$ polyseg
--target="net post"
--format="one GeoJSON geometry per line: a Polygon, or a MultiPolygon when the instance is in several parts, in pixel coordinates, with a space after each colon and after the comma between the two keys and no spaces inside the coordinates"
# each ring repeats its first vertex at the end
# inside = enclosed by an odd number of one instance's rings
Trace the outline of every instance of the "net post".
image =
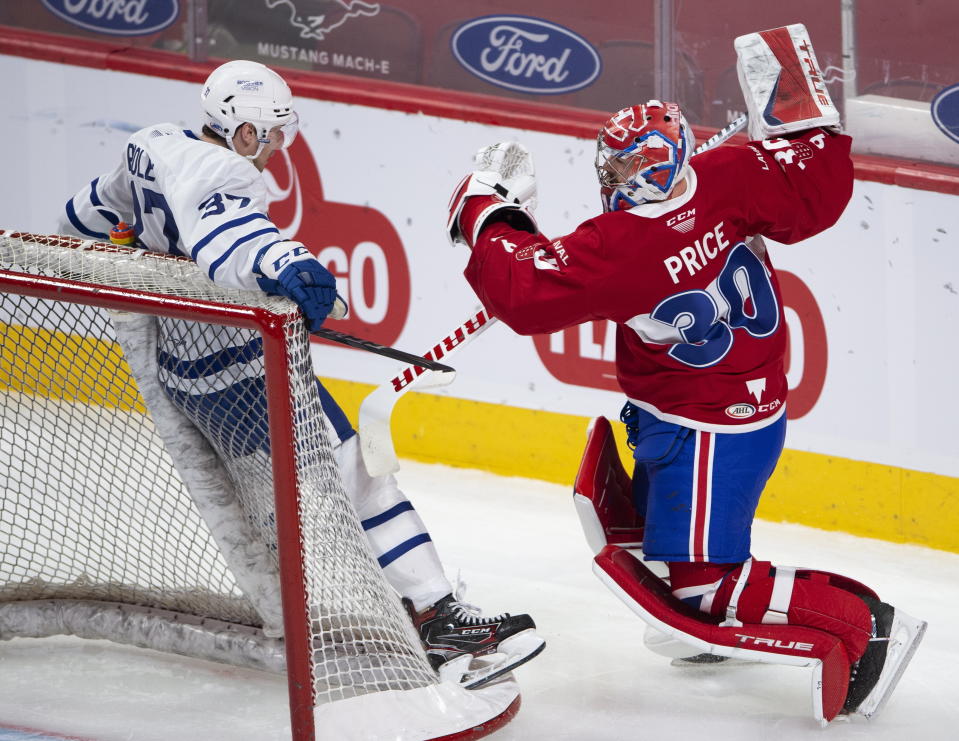
{"type": "Polygon", "coordinates": [[[295,450],[296,443],[293,429],[294,409],[287,388],[290,360],[285,334],[285,323],[281,317],[263,312],[261,325],[267,393],[268,420],[274,485],[278,555],[279,559],[292,736],[295,741],[311,741],[315,738],[314,715],[314,685],[310,660],[309,613],[304,590],[303,539],[300,523],[295,450]]]}

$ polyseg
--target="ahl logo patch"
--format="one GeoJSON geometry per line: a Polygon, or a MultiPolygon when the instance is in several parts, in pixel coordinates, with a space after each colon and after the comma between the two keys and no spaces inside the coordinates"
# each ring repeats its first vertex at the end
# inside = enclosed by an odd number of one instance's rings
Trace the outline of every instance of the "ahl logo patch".
{"type": "Polygon", "coordinates": [[[602,66],[598,53],[586,40],[571,30],[544,20],[524,16],[502,15],[477,18],[459,27],[453,35],[451,41],[452,52],[458,62],[472,74],[492,84],[505,88],[533,94],[556,94],[570,92],[591,84],[600,74],[602,66]]]}
{"type": "Polygon", "coordinates": [[[930,106],[931,115],[938,128],[948,137],[955,142],[959,144],[959,84],[955,84],[940,91],[933,100],[930,106]]]}
{"type": "Polygon", "coordinates": [[[138,36],[152,34],[169,27],[179,16],[179,0],[41,0],[42,4],[51,12],[71,24],[87,30],[108,35],[125,36],[138,36]]]}
{"type": "Polygon", "coordinates": [[[756,409],[753,405],[746,403],[741,403],[728,406],[725,411],[726,415],[732,418],[739,419],[747,418],[752,416],[756,413],[756,409]]]}

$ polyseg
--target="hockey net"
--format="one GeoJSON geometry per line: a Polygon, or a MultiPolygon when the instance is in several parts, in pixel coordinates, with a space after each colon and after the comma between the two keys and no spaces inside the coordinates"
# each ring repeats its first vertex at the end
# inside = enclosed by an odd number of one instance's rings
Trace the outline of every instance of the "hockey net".
{"type": "Polygon", "coordinates": [[[478,693],[438,681],[395,594],[383,578],[339,478],[312,367],[309,338],[295,305],[281,298],[215,286],[192,261],[73,238],[0,231],[0,478],[0,639],[69,635],[107,640],[288,674],[293,738],[375,738],[387,728],[391,738],[478,738],[505,723],[518,708],[518,692],[511,680],[478,693]]]}

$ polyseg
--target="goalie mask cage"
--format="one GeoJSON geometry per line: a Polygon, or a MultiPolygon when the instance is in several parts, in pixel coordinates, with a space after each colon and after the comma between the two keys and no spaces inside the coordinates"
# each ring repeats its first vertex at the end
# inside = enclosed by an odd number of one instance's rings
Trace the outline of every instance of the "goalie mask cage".
{"type": "Polygon", "coordinates": [[[438,680],[398,599],[382,575],[339,478],[310,359],[309,337],[295,305],[283,298],[218,287],[191,260],[61,236],[0,232],[0,639],[62,635],[97,638],[287,674],[293,739],[469,739],[484,736],[506,723],[518,711],[519,693],[512,678],[472,691],[438,680]]]}

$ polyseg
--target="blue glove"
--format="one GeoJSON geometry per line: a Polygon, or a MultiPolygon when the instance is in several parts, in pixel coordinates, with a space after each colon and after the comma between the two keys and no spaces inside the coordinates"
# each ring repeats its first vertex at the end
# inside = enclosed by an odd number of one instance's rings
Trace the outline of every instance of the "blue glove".
{"type": "MultiPolygon", "coordinates": [[[[254,272],[260,275],[257,282],[261,289],[270,294],[284,296],[292,300],[300,307],[310,331],[318,330],[337,304],[336,282],[334,276],[299,242],[286,241],[273,244],[258,255],[254,263],[254,272]]],[[[338,318],[346,313],[338,307],[334,315],[338,318]]]]}

